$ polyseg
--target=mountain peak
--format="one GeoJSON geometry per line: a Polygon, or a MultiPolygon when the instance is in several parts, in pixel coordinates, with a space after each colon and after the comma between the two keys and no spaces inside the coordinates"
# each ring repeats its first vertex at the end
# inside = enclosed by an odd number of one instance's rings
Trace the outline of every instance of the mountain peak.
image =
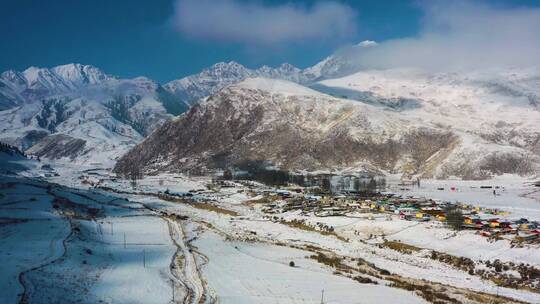
{"type": "Polygon", "coordinates": [[[28,83],[32,83],[36,81],[42,72],[43,74],[44,70],[47,70],[35,66],[30,66],[30,67],[26,69],[22,72],[28,83]]]}
{"type": "Polygon", "coordinates": [[[293,65],[289,63],[284,63],[279,66],[280,71],[281,70],[292,71],[298,71],[301,69],[299,69],[293,65]]]}
{"type": "Polygon", "coordinates": [[[229,69],[246,69],[244,66],[237,62],[233,61],[228,61],[230,62],[219,62],[213,65],[208,69],[210,70],[229,69]]]}
{"type": "Polygon", "coordinates": [[[114,78],[95,67],[90,65],[84,65],[77,63],[72,63],[49,68],[43,68],[32,66],[23,71],[21,75],[31,89],[40,90],[48,90],[57,92],[76,89],[84,85],[92,85],[101,83],[114,78]]]}
{"type": "Polygon", "coordinates": [[[59,76],[63,79],[71,82],[76,85],[87,84],[95,84],[100,83],[114,77],[108,75],[99,69],[93,66],[89,65],[84,65],[77,63],[72,63],[70,64],[62,65],[55,67],[51,69],[55,74],[59,76]]]}

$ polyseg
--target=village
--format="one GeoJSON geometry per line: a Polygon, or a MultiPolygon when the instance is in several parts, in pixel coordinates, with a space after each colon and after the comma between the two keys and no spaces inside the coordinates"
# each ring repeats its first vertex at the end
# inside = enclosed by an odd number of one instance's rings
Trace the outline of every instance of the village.
{"type": "MultiPolygon", "coordinates": [[[[262,183],[247,179],[232,179],[214,178],[211,183],[206,184],[206,189],[192,189],[188,192],[175,193],[167,190],[161,194],[184,199],[211,201],[218,197],[221,189],[243,189],[249,196],[257,198],[252,201],[261,206],[261,211],[272,219],[278,218],[280,214],[298,211],[300,215],[306,217],[313,216],[319,218],[334,217],[364,218],[371,220],[383,216],[387,221],[396,220],[423,222],[437,222],[455,230],[472,230],[491,241],[506,239],[515,245],[526,244],[540,244],[540,222],[522,217],[517,218],[507,211],[479,206],[473,202],[453,202],[425,197],[399,194],[388,191],[384,191],[376,187],[352,187],[357,189],[342,187],[335,188],[331,191],[319,185],[331,182],[324,181],[318,185],[314,184],[300,186],[294,183],[280,186],[268,186],[262,183]]],[[[85,184],[89,184],[93,187],[99,186],[102,180],[97,178],[92,179],[93,172],[88,172],[79,178],[85,184]]],[[[420,181],[415,180],[399,184],[401,190],[406,190],[420,181]]],[[[487,191],[499,191],[499,186],[479,186],[487,191]]],[[[333,227],[326,225],[318,225],[317,229],[332,231],[333,227]]],[[[446,189],[438,187],[439,191],[455,191],[455,188],[446,189]]],[[[364,181],[365,186],[371,184],[364,181]]]]}
{"type": "MultiPolygon", "coordinates": [[[[511,213],[494,208],[481,207],[471,202],[452,202],[422,197],[401,195],[385,191],[361,191],[345,190],[338,193],[321,193],[319,187],[303,187],[292,185],[276,188],[261,187],[250,181],[221,181],[216,182],[222,187],[235,187],[239,184],[248,187],[251,195],[258,197],[257,201],[262,205],[261,211],[272,217],[289,212],[299,211],[301,216],[330,217],[362,217],[372,221],[376,217],[384,216],[386,220],[398,220],[422,222],[436,221],[454,230],[472,230],[491,241],[503,239],[509,240],[513,245],[528,244],[540,244],[540,223],[526,218],[513,218],[511,213]]],[[[333,232],[333,227],[321,224],[318,228],[333,232]]],[[[496,187],[488,186],[483,187],[490,190],[496,187]]]]}

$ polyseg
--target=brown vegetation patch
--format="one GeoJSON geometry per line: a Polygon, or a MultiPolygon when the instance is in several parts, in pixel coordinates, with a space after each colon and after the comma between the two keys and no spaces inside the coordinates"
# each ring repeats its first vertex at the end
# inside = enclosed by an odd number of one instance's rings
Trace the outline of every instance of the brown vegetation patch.
{"type": "Polygon", "coordinates": [[[71,218],[77,219],[88,220],[94,220],[101,215],[101,209],[92,208],[85,205],[76,203],[66,198],[57,196],[55,194],[53,202],[53,208],[59,210],[62,214],[71,218]]]}
{"type": "Polygon", "coordinates": [[[471,273],[475,270],[475,264],[473,260],[469,258],[463,257],[459,257],[448,254],[442,252],[432,251],[430,258],[450,265],[461,270],[471,273]]]}
{"type": "Polygon", "coordinates": [[[411,245],[404,243],[403,243],[396,241],[386,241],[380,245],[383,247],[388,248],[389,248],[396,251],[407,254],[411,254],[418,251],[422,250],[421,248],[411,245]]]}
{"type": "Polygon", "coordinates": [[[421,284],[398,278],[392,276],[385,278],[393,282],[390,286],[410,291],[416,292],[416,294],[420,296],[430,303],[442,304],[449,303],[453,303],[457,304],[461,303],[460,301],[447,295],[444,291],[439,291],[435,288],[427,284],[421,284]]]}
{"type": "Polygon", "coordinates": [[[346,242],[348,241],[344,237],[340,236],[333,231],[330,231],[318,230],[311,226],[305,223],[304,221],[294,219],[291,221],[281,220],[280,223],[288,226],[306,231],[316,232],[323,235],[328,236],[333,236],[342,241],[346,242]]]}
{"type": "Polygon", "coordinates": [[[191,206],[198,209],[210,211],[214,212],[231,216],[237,216],[241,215],[237,212],[232,210],[222,208],[212,204],[204,202],[200,202],[202,203],[194,203],[188,204],[191,206]]]}
{"type": "Polygon", "coordinates": [[[249,206],[259,204],[267,204],[271,203],[277,199],[277,197],[273,198],[268,196],[263,197],[258,199],[252,199],[244,202],[243,204],[249,206]]]}
{"type": "Polygon", "coordinates": [[[192,207],[203,210],[210,211],[231,216],[238,216],[239,214],[238,212],[231,210],[222,208],[213,204],[209,202],[197,202],[193,200],[182,198],[176,197],[171,195],[161,194],[148,194],[151,195],[156,196],[161,199],[171,202],[180,203],[186,204],[192,207]]]}

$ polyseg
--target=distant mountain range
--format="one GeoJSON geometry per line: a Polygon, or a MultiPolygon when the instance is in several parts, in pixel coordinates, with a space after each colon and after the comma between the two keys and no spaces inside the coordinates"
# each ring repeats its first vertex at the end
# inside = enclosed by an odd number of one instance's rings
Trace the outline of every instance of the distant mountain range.
{"type": "Polygon", "coordinates": [[[31,67],[22,72],[10,70],[2,73],[0,79],[0,140],[15,145],[24,150],[41,157],[86,163],[101,163],[110,166],[121,155],[141,140],[164,121],[184,112],[199,100],[208,96],[227,86],[252,77],[263,77],[288,80],[305,84],[320,78],[323,64],[306,70],[301,70],[289,64],[284,64],[277,68],[265,66],[255,70],[249,69],[235,62],[226,63],[222,62],[214,65],[198,74],[169,82],[163,86],[148,78],[121,79],[110,75],[93,66],[77,64],[68,64],[48,69],[31,67]]]}
{"type": "Polygon", "coordinates": [[[305,69],[300,69],[291,65],[286,63],[276,68],[266,66],[256,69],[249,69],[240,64],[233,61],[227,63],[221,62],[216,64],[209,68],[203,70],[201,73],[189,76],[178,80],[174,80],[164,85],[164,87],[184,101],[189,107],[202,98],[212,95],[221,89],[227,86],[238,83],[248,78],[254,78],[259,77],[264,78],[285,80],[305,85],[308,85],[320,80],[333,77],[340,75],[344,75],[349,68],[345,63],[341,61],[339,56],[330,56],[316,65],[305,69]]]}
{"type": "Polygon", "coordinates": [[[286,63],[276,68],[266,67],[250,69],[234,62],[216,64],[200,73],[161,85],[145,77],[122,79],[109,75],[95,67],[77,64],[70,64],[49,69],[32,67],[22,72],[6,71],[0,75],[0,141],[15,145],[28,153],[44,158],[111,167],[122,156],[139,143],[137,147],[120,160],[115,170],[125,173],[135,163],[142,171],[153,172],[164,170],[181,171],[204,167],[210,169],[234,166],[247,161],[267,161],[277,166],[293,170],[361,170],[416,174],[439,177],[452,176],[479,178],[501,173],[537,174],[540,154],[540,73],[537,69],[450,73],[432,73],[411,69],[361,71],[341,55],[333,55],[313,66],[302,70],[286,63]]]}

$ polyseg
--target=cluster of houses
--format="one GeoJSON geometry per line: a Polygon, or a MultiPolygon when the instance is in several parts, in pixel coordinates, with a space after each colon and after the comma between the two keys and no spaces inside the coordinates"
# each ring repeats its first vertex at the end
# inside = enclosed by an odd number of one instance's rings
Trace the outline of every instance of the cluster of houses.
{"type": "Polygon", "coordinates": [[[274,214],[298,210],[304,215],[313,214],[318,217],[335,216],[347,216],[351,217],[358,216],[358,213],[383,213],[396,216],[403,220],[416,221],[434,221],[447,222],[448,210],[459,210],[462,216],[462,229],[476,229],[480,235],[491,238],[506,237],[519,242],[528,241],[540,242],[540,223],[529,221],[524,218],[513,220],[506,219],[508,214],[500,210],[486,208],[464,204],[458,204],[437,200],[415,197],[404,197],[390,193],[376,193],[369,195],[347,192],[338,195],[326,196],[311,195],[292,189],[286,190],[264,190],[260,193],[271,199],[263,208],[263,212],[274,214]]]}
{"type": "Polygon", "coordinates": [[[463,227],[467,229],[477,229],[481,235],[487,237],[494,237],[513,236],[515,241],[523,242],[524,241],[534,241],[540,239],[540,223],[523,218],[516,220],[510,220],[502,218],[489,214],[490,213],[471,213],[464,216],[463,227]]]}

